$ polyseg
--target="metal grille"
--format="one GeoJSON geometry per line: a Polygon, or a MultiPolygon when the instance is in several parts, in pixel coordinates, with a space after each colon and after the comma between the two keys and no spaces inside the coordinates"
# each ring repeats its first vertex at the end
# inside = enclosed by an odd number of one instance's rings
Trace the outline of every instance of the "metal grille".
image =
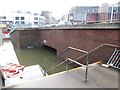
{"type": "Polygon", "coordinates": [[[108,61],[107,63],[108,65],[118,69],[120,69],[120,50],[117,50],[116,47],[112,55],[108,61]]]}

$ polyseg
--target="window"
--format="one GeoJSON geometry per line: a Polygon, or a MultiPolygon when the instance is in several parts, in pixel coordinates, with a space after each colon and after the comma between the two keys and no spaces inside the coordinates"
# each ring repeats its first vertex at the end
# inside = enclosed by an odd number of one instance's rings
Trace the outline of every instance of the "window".
{"type": "Polygon", "coordinates": [[[25,22],[23,21],[21,21],[21,24],[25,24],[25,22]]]}
{"type": "Polygon", "coordinates": [[[19,11],[15,11],[18,13],[22,13],[22,11],[18,10],[19,11]]]}
{"type": "Polygon", "coordinates": [[[3,16],[3,19],[6,19],[6,16],[3,16]]]}
{"type": "Polygon", "coordinates": [[[0,19],[6,19],[6,16],[0,16],[0,19]]]}
{"type": "Polygon", "coordinates": [[[38,22],[34,22],[35,25],[38,25],[38,22]]]}
{"type": "Polygon", "coordinates": [[[26,18],[22,17],[21,16],[21,20],[24,20],[26,18]]]}
{"type": "Polygon", "coordinates": [[[38,15],[38,13],[34,13],[34,15],[38,15]]]}
{"type": "Polygon", "coordinates": [[[25,12],[28,14],[31,14],[31,12],[29,11],[25,12]]]}
{"type": "Polygon", "coordinates": [[[38,17],[34,17],[34,20],[38,20],[38,17]]]}
{"type": "Polygon", "coordinates": [[[15,20],[19,20],[19,17],[15,17],[15,20]]]}
{"type": "Polygon", "coordinates": [[[19,24],[19,21],[16,21],[15,24],[19,24]]]}

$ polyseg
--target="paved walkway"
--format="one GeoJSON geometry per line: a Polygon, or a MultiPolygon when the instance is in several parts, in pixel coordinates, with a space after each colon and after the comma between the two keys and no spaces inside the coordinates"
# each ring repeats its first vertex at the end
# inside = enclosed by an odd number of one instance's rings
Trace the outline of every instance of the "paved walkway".
{"type": "Polygon", "coordinates": [[[86,83],[84,83],[85,69],[81,67],[82,68],[73,69],[75,70],[66,71],[64,72],[51,75],[41,78],[39,78],[35,80],[34,79],[30,81],[24,82],[23,82],[20,84],[13,87],[14,88],[118,88],[118,71],[116,69],[109,67],[111,68],[102,67],[102,66],[98,64],[94,64],[89,67],[88,78],[88,82],[86,83]]]}
{"type": "Polygon", "coordinates": [[[7,62],[8,63],[12,63],[19,64],[19,63],[18,59],[14,50],[13,43],[12,45],[11,41],[6,41],[6,43],[5,41],[1,47],[0,45],[0,66],[5,66],[7,62]]]}
{"type": "MultiPolygon", "coordinates": [[[[8,63],[12,63],[19,64],[19,62],[17,58],[16,54],[14,50],[14,48],[11,42],[12,41],[6,41],[6,43],[5,41],[1,47],[0,45],[0,66],[5,66],[7,62],[8,63]]],[[[2,87],[2,83],[1,72],[0,75],[0,87],[2,87]]]]}

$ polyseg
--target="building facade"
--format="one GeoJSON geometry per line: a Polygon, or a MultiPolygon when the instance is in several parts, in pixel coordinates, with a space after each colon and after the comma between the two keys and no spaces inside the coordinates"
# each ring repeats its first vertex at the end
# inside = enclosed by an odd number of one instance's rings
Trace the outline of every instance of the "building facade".
{"type": "Polygon", "coordinates": [[[49,24],[53,23],[52,22],[52,12],[46,11],[42,11],[41,14],[41,16],[44,16],[45,18],[46,25],[49,24]]]}
{"type": "Polygon", "coordinates": [[[13,13],[13,21],[15,28],[22,28],[27,27],[25,28],[30,27],[32,26],[30,26],[31,22],[31,14],[29,13],[24,12],[20,11],[16,11],[14,12],[13,13]]]}
{"type": "Polygon", "coordinates": [[[33,13],[32,17],[33,15],[32,22],[32,27],[37,27],[35,28],[40,27],[41,27],[45,25],[46,21],[45,23],[45,17],[40,15],[39,13],[33,13]]]}
{"type": "Polygon", "coordinates": [[[100,6],[76,6],[71,8],[69,12],[69,21],[75,25],[75,24],[79,25],[80,24],[92,23],[96,23],[111,22],[119,22],[120,20],[120,2],[118,2],[118,3],[110,5],[107,4],[109,3],[104,3],[100,6]]]}
{"type": "Polygon", "coordinates": [[[77,6],[72,8],[71,8],[69,12],[69,21],[75,24],[83,24],[87,22],[88,19],[88,21],[91,20],[96,20],[96,17],[93,17],[97,15],[98,9],[100,7],[96,6],[77,6]],[[90,16],[87,16],[88,15],[90,16]]]}
{"type": "Polygon", "coordinates": [[[120,8],[119,4],[108,5],[108,3],[104,3],[99,7],[98,16],[98,20],[101,22],[115,22],[119,21],[120,17],[119,8],[120,8]]]}
{"type": "Polygon", "coordinates": [[[16,12],[14,15],[14,23],[16,26],[22,28],[20,27],[26,28],[24,27],[28,28],[32,27],[33,28],[41,27],[45,25],[45,17],[42,16],[38,13],[32,13],[28,11],[26,12],[16,12]]]}
{"type": "Polygon", "coordinates": [[[10,15],[5,14],[0,16],[0,23],[5,24],[11,25],[10,26],[10,27],[15,28],[36,28],[44,26],[46,24],[45,17],[40,15],[42,14],[40,13],[32,13],[29,11],[24,11],[16,10],[18,11],[14,11],[10,13],[8,14],[10,15]]]}

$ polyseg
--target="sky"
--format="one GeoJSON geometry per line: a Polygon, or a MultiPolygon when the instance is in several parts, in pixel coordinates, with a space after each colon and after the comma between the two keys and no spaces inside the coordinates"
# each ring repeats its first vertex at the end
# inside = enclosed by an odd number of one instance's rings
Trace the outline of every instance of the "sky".
{"type": "Polygon", "coordinates": [[[76,6],[99,6],[103,3],[114,4],[119,2],[117,1],[120,1],[120,0],[4,0],[0,0],[0,14],[7,13],[11,11],[21,10],[24,11],[38,12],[39,13],[43,10],[47,11],[51,11],[53,16],[57,18],[68,13],[71,7],[76,6]]]}

